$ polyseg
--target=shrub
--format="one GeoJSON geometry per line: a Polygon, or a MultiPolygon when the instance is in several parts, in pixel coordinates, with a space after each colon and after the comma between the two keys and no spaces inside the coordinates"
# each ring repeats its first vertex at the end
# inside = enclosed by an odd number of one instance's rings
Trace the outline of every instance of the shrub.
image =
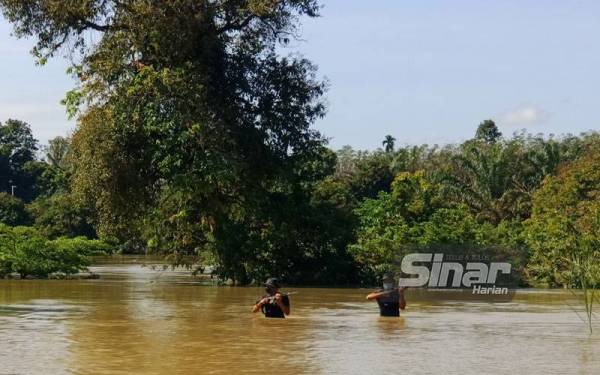
{"type": "Polygon", "coordinates": [[[55,247],[61,251],[70,251],[79,253],[88,256],[105,255],[111,253],[112,247],[105,242],[98,240],[91,240],[85,237],[81,236],[80,237],[70,238],[63,237],[50,241],[55,247]]]}
{"type": "Polygon", "coordinates": [[[85,269],[89,264],[89,256],[106,253],[109,249],[108,245],[96,240],[89,240],[83,237],[71,238],[61,238],[54,240],[50,240],[42,236],[36,229],[29,227],[10,227],[0,224],[0,275],[16,272],[22,277],[46,277],[52,273],[61,272],[67,274],[73,274],[85,269]]]}

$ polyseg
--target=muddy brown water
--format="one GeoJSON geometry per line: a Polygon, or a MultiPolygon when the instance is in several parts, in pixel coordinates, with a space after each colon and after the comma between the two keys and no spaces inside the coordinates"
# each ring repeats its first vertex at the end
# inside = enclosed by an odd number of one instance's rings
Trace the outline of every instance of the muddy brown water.
{"type": "Polygon", "coordinates": [[[292,315],[286,320],[269,320],[249,311],[261,292],[259,288],[209,286],[190,281],[186,272],[159,272],[133,264],[105,265],[92,268],[102,276],[96,280],[0,280],[0,374],[225,374],[248,373],[309,374],[428,374],[432,373],[483,374],[600,374],[600,324],[595,323],[596,332],[591,335],[579,316],[583,316],[580,304],[569,291],[543,290],[519,291],[510,303],[444,301],[429,299],[425,294],[414,291],[407,292],[408,305],[401,318],[379,318],[376,304],[365,301],[366,289],[291,288],[292,315]]]}

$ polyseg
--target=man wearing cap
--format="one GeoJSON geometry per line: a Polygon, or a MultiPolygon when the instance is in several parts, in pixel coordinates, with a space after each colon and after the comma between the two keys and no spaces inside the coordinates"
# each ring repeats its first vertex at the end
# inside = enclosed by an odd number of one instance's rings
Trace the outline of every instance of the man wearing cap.
{"type": "Polygon", "coordinates": [[[256,302],[253,308],[253,314],[261,310],[266,317],[271,318],[284,318],[285,316],[290,314],[290,303],[288,295],[279,293],[279,290],[281,286],[279,279],[275,278],[270,278],[264,283],[266,294],[262,296],[260,300],[256,302]]]}
{"type": "Polygon", "coordinates": [[[369,300],[376,300],[379,306],[380,312],[380,316],[387,316],[398,317],[400,314],[400,309],[404,310],[406,306],[406,302],[404,298],[404,292],[405,288],[398,288],[393,275],[388,273],[385,273],[382,279],[383,283],[383,288],[369,294],[366,298],[369,300]]]}

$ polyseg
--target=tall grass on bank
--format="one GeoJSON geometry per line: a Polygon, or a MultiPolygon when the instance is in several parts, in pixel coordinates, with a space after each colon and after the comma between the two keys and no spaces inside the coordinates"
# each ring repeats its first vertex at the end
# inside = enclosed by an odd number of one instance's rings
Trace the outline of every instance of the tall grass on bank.
{"type": "Polygon", "coordinates": [[[589,329],[591,335],[593,332],[593,319],[594,315],[593,308],[598,292],[597,288],[600,284],[600,262],[595,251],[590,252],[585,252],[572,256],[571,260],[574,283],[574,286],[581,289],[581,298],[585,308],[586,319],[589,329]]]}

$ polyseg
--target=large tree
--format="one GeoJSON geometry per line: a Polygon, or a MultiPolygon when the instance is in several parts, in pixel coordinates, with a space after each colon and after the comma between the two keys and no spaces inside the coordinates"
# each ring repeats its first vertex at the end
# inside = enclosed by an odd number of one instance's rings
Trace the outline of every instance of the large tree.
{"type": "MultiPolygon", "coordinates": [[[[74,57],[72,71],[79,82],[75,90],[68,93],[65,102],[71,114],[79,113],[79,126],[73,137],[71,157],[75,166],[73,178],[75,194],[95,206],[97,228],[104,238],[147,240],[161,247],[191,253],[208,245],[213,246],[220,264],[239,264],[254,256],[247,246],[248,231],[267,226],[275,216],[263,213],[275,196],[291,194],[307,181],[301,167],[309,160],[320,158],[324,138],[309,126],[325,112],[321,98],[326,86],[315,78],[315,66],[301,57],[279,57],[277,47],[297,35],[298,16],[317,16],[318,6],[315,0],[172,0],[155,1],[125,0],[34,1],[0,0],[0,8],[13,24],[16,36],[36,37],[34,52],[41,62],[62,51],[74,57]]],[[[230,277],[241,280],[247,277],[239,266],[230,277]]]]}
{"type": "Polygon", "coordinates": [[[11,195],[4,192],[0,192],[0,224],[4,224],[12,226],[17,226],[26,225],[30,223],[30,218],[26,210],[25,205],[21,200],[11,195]]]}
{"type": "Polygon", "coordinates": [[[574,161],[561,165],[556,176],[548,176],[541,187],[534,195],[533,214],[527,222],[527,241],[531,251],[529,267],[532,278],[551,286],[580,286],[583,277],[578,270],[583,265],[588,264],[586,271],[589,283],[597,287],[600,280],[600,201],[600,149],[596,147],[589,150],[587,154],[574,161]]]}
{"type": "Polygon", "coordinates": [[[58,136],[48,141],[48,146],[44,149],[48,163],[52,166],[52,167],[63,170],[67,168],[67,157],[70,145],[68,139],[60,136],[58,136]]]}
{"type": "Polygon", "coordinates": [[[392,136],[390,135],[386,135],[382,144],[384,146],[385,150],[385,152],[393,152],[394,150],[395,143],[396,139],[392,136]]]}
{"type": "Polygon", "coordinates": [[[35,155],[38,149],[37,142],[33,137],[29,124],[19,120],[10,119],[0,124],[0,192],[5,192],[12,193],[14,188],[15,195],[25,200],[32,200],[34,194],[33,190],[34,180],[32,176],[30,164],[35,161],[35,155]]]}
{"type": "Polygon", "coordinates": [[[477,129],[475,137],[476,139],[484,141],[488,143],[494,143],[502,137],[502,134],[493,120],[488,119],[480,123],[477,129]]]}

